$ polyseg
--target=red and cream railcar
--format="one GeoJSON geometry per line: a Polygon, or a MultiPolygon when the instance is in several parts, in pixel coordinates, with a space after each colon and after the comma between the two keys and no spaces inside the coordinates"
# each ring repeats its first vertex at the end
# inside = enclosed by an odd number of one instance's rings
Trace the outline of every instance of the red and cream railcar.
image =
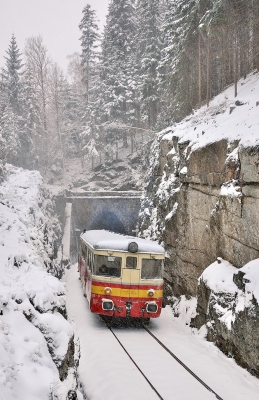
{"type": "Polygon", "coordinates": [[[83,233],[80,237],[78,260],[78,264],[81,281],[92,312],[103,315],[116,317],[155,318],[160,316],[162,306],[164,249],[155,242],[130,236],[126,236],[103,230],[91,230],[83,233]]]}

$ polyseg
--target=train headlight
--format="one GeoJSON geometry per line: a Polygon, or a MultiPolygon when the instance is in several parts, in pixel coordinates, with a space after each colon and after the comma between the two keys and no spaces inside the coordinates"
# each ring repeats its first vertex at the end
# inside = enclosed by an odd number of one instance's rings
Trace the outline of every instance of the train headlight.
{"type": "Polygon", "coordinates": [[[138,244],[136,242],[132,242],[128,244],[128,251],[132,253],[136,253],[138,250],[138,244]]]}
{"type": "Polygon", "coordinates": [[[152,289],[149,289],[147,293],[148,295],[148,297],[153,297],[155,293],[156,292],[152,289]]]}
{"type": "Polygon", "coordinates": [[[108,296],[111,295],[112,291],[110,287],[105,287],[104,292],[104,294],[108,296]]]}
{"type": "Polygon", "coordinates": [[[158,305],[154,302],[149,302],[151,303],[147,303],[146,307],[146,311],[149,313],[156,313],[158,309],[158,305]]]}
{"type": "Polygon", "coordinates": [[[112,311],[114,308],[114,304],[112,300],[106,299],[102,299],[102,309],[105,311],[112,311]]]}

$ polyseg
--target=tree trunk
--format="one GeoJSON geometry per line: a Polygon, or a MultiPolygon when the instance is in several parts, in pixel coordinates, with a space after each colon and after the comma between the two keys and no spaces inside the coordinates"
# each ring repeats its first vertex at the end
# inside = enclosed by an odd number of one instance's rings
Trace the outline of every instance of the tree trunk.
{"type": "Polygon", "coordinates": [[[253,30],[252,39],[252,44],[253,64],[253,69],[255,69],[259,70],[259,7],[258,0],[253,0],[252,11],[252,17],[253,15],[252,24],[252,32],[253,30]]]}
{"type": "Polygon", "coordinates": [[[201,65],[201,35],[199,31],[198,36],[198,108],[201,108],[201,100],[202,92],[201,94],[202,87],[202,83],[201,65]]]}
{"type": "Polygon", "coordinates": [[[206,97],[206,101],[207,107],[209,107],[210,97],[210,62],[210,27],[208,27],[207,30],[207,86],[206,97]]]}

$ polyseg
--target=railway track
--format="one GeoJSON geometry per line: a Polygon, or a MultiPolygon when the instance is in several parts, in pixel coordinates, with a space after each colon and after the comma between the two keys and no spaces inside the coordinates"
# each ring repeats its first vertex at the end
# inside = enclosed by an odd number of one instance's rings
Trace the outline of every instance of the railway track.
{"type": "Polygon", "coordinates": [[[224,400],[218,394],[201,379],[187,366],[169,349],[144,325],[139,329],[131,333],[132,340],[129,341],[129,335],[125,334],[125,330],[113,328],[107,322],[106,325],[116,339],[119,344],[135,366],[156,394],[159,399],[164,400],[169,400],[173,398],[179,400],[196,399],[202,400],[213,399],[224,400]],[[136,346],[136,342],[140,337],[142,347],[136,346]],[[152,366],[155,359],[155,365],[153,370],[152,366]],[[169,391],[174,397],[168,396],[169,391]],[[165,350],[161,353],[161,349],[165,350]],[[141,353],[139,350],[141,347],[141,353]]]}

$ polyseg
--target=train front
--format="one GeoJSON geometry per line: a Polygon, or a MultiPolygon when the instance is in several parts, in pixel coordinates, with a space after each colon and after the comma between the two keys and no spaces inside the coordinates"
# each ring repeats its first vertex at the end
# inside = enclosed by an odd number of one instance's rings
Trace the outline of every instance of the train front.
{"type": "Polygon", "coordinates": [[[114,246],[110,244],[107,249],[95,249],[94,254],[94,269],[92,275],[90,306],[91,311],[103,315],[117,317],[129,317],[146,319],[159,317],[162,309],[164,249],[155,242],[137,238],[122,237],[119,234],[120,238],[120,243],[116,242],[114,246]]]}

